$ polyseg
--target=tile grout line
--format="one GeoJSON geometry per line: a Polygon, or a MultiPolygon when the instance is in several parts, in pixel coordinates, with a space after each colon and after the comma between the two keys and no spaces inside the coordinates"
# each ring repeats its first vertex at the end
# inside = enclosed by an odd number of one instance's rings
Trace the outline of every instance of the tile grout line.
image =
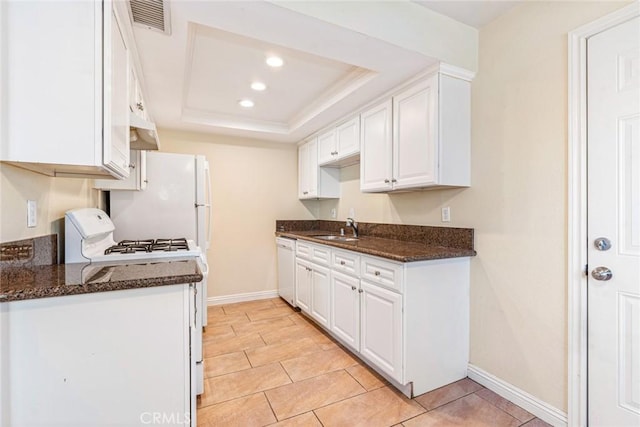
{"type": "MultiPolygon", "coordinates": [[[[490,404],[497,409],[503,412],[513,418],[517,421],[521,423],[526,423],[530,421],[536,417],[531,414],[532,418],[528,420],[525,421],[521,420],[503,409],[499,407],[492,402],[484,398],[480,395],[476,394],[483,389],[481,389],[473,393],[475,395],[479,398],[490,404]]],[[[507,402],[511,403],[513,404],[513,403],[507,400],[507,402]]],[[[524,424],[519,424],[522,425],[524,424]]]]}

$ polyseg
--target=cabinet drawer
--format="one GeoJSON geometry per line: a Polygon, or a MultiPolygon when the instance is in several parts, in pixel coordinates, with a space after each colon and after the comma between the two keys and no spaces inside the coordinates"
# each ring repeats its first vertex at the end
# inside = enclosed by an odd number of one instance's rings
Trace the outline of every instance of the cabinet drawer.
{"type": "Polygon", "coordinates": [[[321,245],[317,245],[299,240],[298,239],[296,247],[296,256],[307,259],[321,265],[330,266],[331,250],[329,247],[321,245]]]}
{"type": "Polygon", "coordinates": [[[403,266],[404,265],[366,256],[361,256],[361,278],[373,283],[377,284],[398,292],[402,292],[403,272],[403,266]]]}
{"type": "Polygon", "coordinates": [[[331,266],[333,270],[348,274],[355,276],[359,276],[360,272],[360,256],[352,252],[348,252],[333,249],[331,260],[331,266]]]}

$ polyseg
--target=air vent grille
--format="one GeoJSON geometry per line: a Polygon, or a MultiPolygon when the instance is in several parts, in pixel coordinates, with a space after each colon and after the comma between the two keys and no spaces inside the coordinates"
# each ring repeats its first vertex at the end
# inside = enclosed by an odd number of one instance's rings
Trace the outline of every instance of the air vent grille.
{"type": "Polygon", "coordinates": [[[169,5],[167,0],[130,0],[130,6],[133,23],[139,26],[161,32],[170,35],[169,5]]]}

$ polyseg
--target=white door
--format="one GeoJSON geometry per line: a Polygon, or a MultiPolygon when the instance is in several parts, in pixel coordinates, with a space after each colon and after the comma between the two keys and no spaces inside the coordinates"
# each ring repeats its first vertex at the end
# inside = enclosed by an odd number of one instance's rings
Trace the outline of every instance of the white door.
{"type": "Polygon", "coordinates": [[[361,304],[361,354],[368,359],[398,382],[403,383],[402,372],[402,295],[361,280],[361,293],[362,297],[361,304]]]}
{"type": "Polygon", "coordinates": [[[310,313],[310,302],[311,298],[310,296],[311,274],[312,270],[309,263],[296,259],[295,285],[296,287],[295,293],[296,299],[296,306],[306,313],[310,313]]]}
{"type": "Polygon", "coordinates": [[[331,311],[331,331],[340,338],[346,344],[354,350],[359,351],[359,293],[359,279],[333,271],[331,277],[331,290],[332,294],[331,311]]]}
{"type": "Polygon", "coordinates": [[[330,269],[314,265],[313,266],[311,285],[311,316],[321,325],[328,329],[330,326],[330,269]]]}
{"type": "Polygon", "coordinates": [[[360,152],[360,117],[358,116],[353,119],[339,126],[336,131],[336,147],[337,157],[341,158],[360,152]]]}
{"type": "Polygon", "coordinates": [[[324,164],[332,161],[337,154],[336,149],[336,133],[335,129],[331,129],[331,130],[322,134],[318,138],[318,162],[320,166],[324,164]]]}
{"type": "Polygon", "coordinates": [[[361,114],[361,141],[360,145],[361,153],[360,167],[361,173],[361,192],[387,191],[392,189],[392,162],[391,157],[392,153],[392,102],[389,100],[361,114]]]}
{"type": "Polygon", "coordinates": [[[438,97],[438,76],[437,74],[393,98],[393,159],[394,189],[411,188],[437,183],[438,161],[437,105],[438,97]]]}
{"type": "Polygon", "coordinates": [[[587,42],[588,50],[588,221],[588,376],[589,426],[640,426],[640,18],[636,18],[591,37],[587,42]]]}
{"type": "Polygon", "coordinates": [[[308,144],[303,144],[298,149],[298,198],[301,199],[307,198],[308,194],[309,179],[308,177],[309,173],[308,170],[309,166],[308,157],[308,144]]]}

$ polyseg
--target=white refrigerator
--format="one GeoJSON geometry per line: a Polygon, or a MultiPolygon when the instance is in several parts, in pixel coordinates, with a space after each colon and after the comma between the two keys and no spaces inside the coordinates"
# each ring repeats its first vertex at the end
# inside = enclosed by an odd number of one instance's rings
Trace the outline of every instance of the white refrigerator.
{"type": "MultiPolygon", "coordinates": [[[[114,224],[114,239],[117,243],[122,240],[186,238],[195,242],[202,252],[200,263],[204,279],[197,287],[196,305],[200,312],[196,317],[196,326],[207,326],[207,287],[208,265],[206,255],[211,235],[211,202],[209,165],[204,156],[172,153],[147,152],[146,157],[147,185],[145,190],[139,191],[114,190],[110,191],[110,217],[114,224]]],[[[202,390],[203,369],[201,340],[198,340],[196,351],[198,393],[202,390]]]]}

